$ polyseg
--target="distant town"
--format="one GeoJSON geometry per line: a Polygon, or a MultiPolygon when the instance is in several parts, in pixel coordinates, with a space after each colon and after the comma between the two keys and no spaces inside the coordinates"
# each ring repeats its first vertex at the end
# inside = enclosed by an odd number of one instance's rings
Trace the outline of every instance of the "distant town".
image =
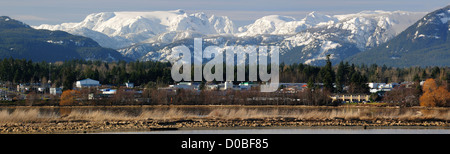
{"type": "Polygon", "coordinates": [[[280,80],[278,91],[267,93],[259,92],[260,86],[266,83],[260,81],[188,82],[174,82],[168,77],[169,63],[153,62],[115,62],[71,61],[62,63],[34,63],[30,61],[9,59],[3,59],[0,63],[0,69],[7,71],[0,72],[0,105],[14,105],[35,106],[48,105],[52,106],[101,105],[317,105],[334,106],[348,104],[372,104],[384,106],[449,106],[448,78],[450,73],[449,67],[440,68],[436,67],[421,68],[417,67],[400,69],[374,65],[370,66],[355,66],[342,62],[334,68],[331,64],[321,67],[300,64],[288,65],[281,65],[280,80]],[[433,102],[425,103],[427,94],[437,98],[428,98],[433,102]],[[384,80],[392,82],[368,82],[384,80]],[[25,81],[40,81],[38,82],[23,82],[25,81]],[[17,69],[23,69],[19,73],[17,69]],[[323,75],[328,73],[332,75],[323,75]]]}
{"type": "MultiPolygon", "coordinates": [[[[88,78],[74,82],[75,86],[72,91],[80,91],[74,97],[72,103],[66,105],[81,105],[74,102],[109,100],[107,99],[113,99],[118,95],[130,102],[122,104],[152,104],[150,97],[145,96],[143,91],[148,91],[146,87],[136,86],[131,82],[127,82],[117,86],[107,85],[103,85],[97,80],[88,78]]],[[[51,87],[51,84],[29,83],[24,84],[18,84],[17,87],[8,88],[4,86],[0,89],[1,97],[3,104],[13,103],[17,101],[25,101],[25,105],[39,105],[38,101],[49,102],[55,102],[55,105],[61,105],[58,100],[60,100],[64,89],[60,87],[56,88],[51,87]],[[30,103],[32,98],[36,104],[30,103]]],[[[231,92],[240,93],[258,93],[257,89],[259,88],[260,84],[253,82],[242,82],[238,84],[234,84],[230,81],[225,82],[215,83],[189,82],[180,82],[164,87],[160,87],[154,90],[171,95],[176,96],[179,91],[188,91],[193,93],[199,95],[201,91],[213,92],[224,95],[231,92]]],[[[377,97],[382,97],[387,93],[398,87],[415,88],[415,83],[411,81],[407,81],[399,83],[366,83],[370,89],[370,94],[362,93],[330,93],[329,96],[332,102],[338,102],[339,104],[352,103],[357,103],[384,102],[377,97]]],[[[255,97],[248,97],[247,100],[255,100],[263,102],[279,98],[279,102],[291,102],[287,104],[298,104],[301,100],[293,95],[306,92],[311,88],[307,83],[280,83],[279,89],[275,92],[278,96],[282,95],[285,97],[263,97],[259,96],[255,97]]],[[[323,83],[314,83],[314,85],[319,91],[323,89],[323,83]]],[[[423,87],[424,81],[420,81],[419,85],[423,87]]],[[[343,89],[348,90],[349,86],[344,86],[343,89]]],[[[282,103],[276,105],[282,105],[282,103]]]]}

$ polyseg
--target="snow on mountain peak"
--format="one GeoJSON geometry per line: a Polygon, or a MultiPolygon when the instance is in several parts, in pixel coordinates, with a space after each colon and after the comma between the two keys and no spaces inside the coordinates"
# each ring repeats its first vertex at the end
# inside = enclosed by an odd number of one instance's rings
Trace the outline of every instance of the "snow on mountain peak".
{"type": "Polygon", "coordinates": [[[265,16],[258,20],[264,20],[278,23],[281,22],[286,22],[295,21],[296,19],[292,17],[288,16],[272,15],[268,15],[270,16],[265,16]]]}
{"type": "Polygon", "coordinates": [[[239,32],[242,32],[237,36],[252,36],[264,34],[280,35],[293,34],[312,27],[321,26],[334,23],[338,21],[337,18],[328,15],[324,15],[316,12],[311,12],[304,18],[300,20],[296,20],[295,18],[287,16],[273,15],[265,16],[257,20],[252,24],[245,26],[239,28],[239,32]]]}
{"type": "Polygon", "coordinates": [[[178,9],[173,12],[178,12],[180,14],[185,14],[185,11],[182,9],[178,9]]]}
{"type": "Polygon", "coordinates": [[[387,11],[378,11],[363,11],[355,14],[335,15],[335,17],[340,21],[332,26],[339,29],[347,30],[353,34],[348,37],[348,41],[355,43],[359,49],[363,51],[367,48],[373,47],[380,44],[385,42],[401,32],[411,25],[427,13],[423,12],[413,12],[395,11],[391,12],[387,11]]]}
{"type": "MultiPolygon", "coordinates": [[[[102,46],[116,49],[125,56],[135,59],[148,60],[164,60],[171,50],[171,43],[180,43],[182,39],[198,37],[220,39],[230,44],[242,45],[253,44],[275,44],[280,45],[280,54],[290,56],[293,62],[304,62],[312,64],[319,64],[329,53],[334,61],[353,54],[376,46],[387,41],[421,18],[425,13],[421,13],[398,11],[364,11],[352,14],[336,15],[326,15],[316,12],[311,12],[303,18],[298,20],[290,16],[270,15],[259,18],[251,24],[237,28],[229,18],[225,16],[208,15],[202,12],[188,13],[182,10],[174,10],[172,11],[132,12],[105,12],[89,14],[83,21],[76,23],[65,23],[57,25],[42,25],[35,27],[39,29],[62,30],[73,34],[85,36],[92,38],[102,46]]],[[[444,12],[441,17],[442,22],[448,22],[447,16],[444,12]]]]}
{"type": "Polygon", "coordinates": [[[307,28],[304,21],[297,21],[295,18],[287,16],[273,15],[269,15],[256,20],[254,23],[246,26],[241,27],[240,26],[239,31],[243,33],[238,34],[238,36],[252,36],[264,34],[273,34],[277,35],[284,34],[292,34],[296,32],[300,31],[299,28],[302,30],[307,28]]]}
{"type": "Polygon", "coordinates": [[[325,15],[321,14],[314,11],[310,13],[304,18],[301,20],[303,21],[307,24],[312,25],[316,25],[322,23],[326,23],[330,21],[336,22],[337,20],[338,19],[328,15],[325,15]]]}
{"type": "MultiPolygon", "coordinates": [[[[182,10],[174,10],[172,11],[162,11],[140,12],[108,12],[94,13],[89,15],[82,21],[78,23],[65,23],[57,25],[46,25],[46,24],[34,27],[34,28],[38,29],[61,30],[71,32],[77,32],[77,34],[84,34],[88,33],[92,35],[97,35],[96,31],[118,41],[128,40],[127,43],[121,45],[111,46],[103,40],[95,40],[103,46],[115,48],[119,48],[129,46],[129,42],[138,43],[159,36],[164,33],[168,33],[176,31],[194,31],[195,33],[206,34],[224,34],[233,33],[235,30],[233,23],[228,17],[213,16],[209,17],[204,12],[189,14],[182,10]]],[[[168,36],[191,36],[189,35],[165,35],[168,36]]],[[[100,36],[96,36],[94,38],[100,38],[100,36]]],[[[180,40],[184,38],[176,38],[180,40]]]]}
{"type": "MultiPolygon", "coordinates": [[[[391,29],[392,35],[397,34],[402,30],[415,21],[408,18],[404,18],[406,12],[398,11],[391,12],[385,11],[363,11],[355,14],[337,15],[332,16],[321,14],[317,12],[311,12],[302,19],[298,20],[290,16],[272,15],[265,16],[256,20],[251,24],[237,28],[233,24],[232,20],[225,16],[208,15],[202,12],[189,14],[182,10],[175,10],[171,11],[131,12],[108,12],[94,13],[89,15],[82,21],[78,23],[64,23],[57,25],[47,25],[45,24],[34,27],[38,29],[61,30],[74,34],[86,36],[90,37],[97,41],[102,46],[114,48],[122,48],[139,42],[150,43],[153,41],[170,40],[179,40],[192,35],[190,34],[203,35],[215,35],[232,34],[239,37],[244,36],[253,36],[266,34],[275,35],[292,35],[309,28],[325,26],[350,30],[352,33],[360,35],[367,35],[359,32],[373,31],[374,25],[386,29],[391,29]],[[108,36],[110,39],[103,39],[108,36]],[[402,20],[411,20],[406,22],[402,20]],[[172,39],[167,37],[173,36],[172,39]]],[[[360,48],[366,45],[361,44],[360,48]]],[[[368,40],[367,36],[364,40],[368,40]]]]}

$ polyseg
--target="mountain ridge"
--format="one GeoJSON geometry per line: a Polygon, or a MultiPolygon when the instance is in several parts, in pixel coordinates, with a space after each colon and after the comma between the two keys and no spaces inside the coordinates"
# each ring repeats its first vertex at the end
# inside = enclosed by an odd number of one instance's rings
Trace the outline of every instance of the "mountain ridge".
{"type": "Polygon", "coordinates": [[[0,58],[15,58],[22,59],[22,58],[35,61],[45,61],[49,62],[69,60],[74,59],[97,60],[113,61],[124,60],[129,60],[129,58],[124,57],[115,50],[101,47],[98,43],[89,38],[81,36],[77,36],[61,31],[37,30],[24,23],[6,16],[0,16],[0,58]]]}
{"type": "Polygon", "coordinates": [[[348,61],[360,64],[361,63],[371,63],[384,64],[388,66],[398,66],[402,67],[409,66],[450,66],[450,51],[450,25],[448,21],[450,20],[450,5],[434,11],[424,16],[401,33],[389,41],[373,49],[359,53],[351,57],[347,58],[348,61]],[[365,58],[367,57],[374,57],[372,58],[365,58]]]}
{"type": "MultiPolygon", "coordinates": [[[[83,32],[89,30],[94,31],[89,33],[99,32],[115,41],[115,46],[108,46],[112,44],[104,43],[110,41],[96,40],[101,44],[116,49],[121,48],[145,41],[150,42],[153,37],[170,33],[182,31],[188,33],[197,31],[203,34],[224,34],[233,32],[234,28],[233,24],[228,17],[220,16],[214,16],[208,17],[204,12],[188,14],[182,10],[176,10],[172,11],[162,11],[140,12],[108,12],[94,13],[87,16],[82,22],[76,23],[65,23],[57,25],[49,25],[45,24],[33,27],[37,29],[61,30],[83,35],[83,32]],[[125,40],[125,44],[121,42],[125,40]]],[[[192,36],[189,34],[185,35],[177,35],[181,38],[172,38],[167,40],[177,40],[184,39],[184,36],[192,36]]]]}
{"type": "MultiPolygon", "coordinates": [[[[172,11],[126,12],[95,13],[87,16],[81,23],[65,23],[57,25],[46,25],[34,26],[38,28],[64,30],[71,33],[91,37],[103,46],[108,46],[118,50],[123,55],[135,60],[149,60],[170,61],[171,48],[187,39],[191,39],[195,37],[201,37],[215,45],[220,45],[211,42],[222,42],[226,45],[242,46],[255,45],[280,45],[280,60],[288,64],[295,63],[304,63],[314,65],[324,65],[326,55],[330,55],[332,62],[336,63],[356,54],[378,46],[394,37],[426,13],[420,12],[392,11],[363,11],[351,14],[335,15],[326,15],[315,12],[310,13],[302,19],[297,19],[287,16],[273,15],[265,16],[248,25],[240,27],[234,26],[233,21],[225,16],[208,15],[204,13],[187,13],[181,10],[172,11]],[[145,27],[152,24],[150,28],[145,27]]],[[[186,47],[194,44],[187,42],[186,47]]]]}

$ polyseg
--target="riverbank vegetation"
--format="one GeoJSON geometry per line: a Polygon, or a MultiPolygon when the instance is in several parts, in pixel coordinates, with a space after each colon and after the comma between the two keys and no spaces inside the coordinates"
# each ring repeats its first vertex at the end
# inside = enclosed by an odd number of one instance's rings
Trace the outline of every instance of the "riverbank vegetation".
{"type": "Polygon", "coordinates": [[[121,107],[96,108],[62,107],[58,108],[52,112],[44,112],[39,107],[35,108],[9,108],[9,110],[5,108],[0,109],[0,122],[39,122],[55,120],[83,120],[94,121],[117,120],[142,120],[151,119],[160,120],[183,119],[240,119],[263,118],[292,118],[312,120],[317,119],[359,119],[363,120],[378,119],[417,120],[430,119],[450,120],[450,110],[441,108],[417,108],[408,110],[401,110],[397,108],[393,108],[385,107],[380,109],[360,107],[342,107],[338,108],[332,107],[309,107],[305,106],[301,107],[265,107],[249,106],[245,107],[241,106],[208,106],[204,107],[198,106],[174,106],[144,107],[144,110],[137,110],[133,112],[132,107],[128,106],[130,112],[120,111],[121,107]]]}

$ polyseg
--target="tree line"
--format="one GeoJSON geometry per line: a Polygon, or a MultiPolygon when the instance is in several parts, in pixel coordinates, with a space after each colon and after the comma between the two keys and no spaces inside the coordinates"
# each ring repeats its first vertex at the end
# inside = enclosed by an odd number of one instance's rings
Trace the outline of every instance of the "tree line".
{"type": "MultiPolygon", "coordinates": [[[[15,84],[24,83],[50,83],[55,87],[64,86],[65,89],[72,89],[74,81],[89,78],[97,80],[104,84],[119,85],[129,81],[137,85],[153,87],[159,85],[165,85],[174,83],[171,77],[171,64],[168,62],[147,61],[143,62],[138,61],[128,62],[123,61],[113,62],[74,60],[50,63],[44,62],[33,62],[30,60],[6,58],[0,60],[0,82],[15,84]]],[[[383,66],[378,66],[377,64],[367,65],[356,65],[345,62],[341,62],[334,66],[328,58],[326,66],[313,66],[300,63],[299,65],[295,63],[290,65],[280,64],[280,82],[289,83],[323,83],[325,88],[331,92],[340,93],[368,93],[368,88],[365,83],[370,82],[387,83],[394,82],[399,83],[405,81],[423,81],[429,78],[433,78],[442,81],[448,81],[450,78],[450,67],[415,67],[399,68],[383,66]],[[350,87],[345,92],[343,88],[346,86],[350,87]]],[[[246,67],[246,73],[248,73],[248,67],[246,67]]]]}
{"type": "Polygon", "coordinates": [[[409,81],[419,82],[431,78],[444,82],[448,82],[450,78],[450,67],[423,67],[415,66],[402,68],[392,67],[388,67],[385,65],[380,66],[376,64],[368,65],[363,64],[359,65],[350,64],[342,61],[338,64],[333,66],[328,59],[326,66],[312,66],[300,63],[301,64],[295,64],[288,65],[280,64],[280,82],[284,82],[291,83],[295,82],[304,83],[324,83],[325,87],[326,87],[333,92],[340,93],[368,93],[368,88],[365,83],[371,82],[380,83],[389,83],[393,82],[398,83],[409,81]],[[344,85],[349,87],[348,91],[343,91],[344,85]],[[336,87],[331,87],[332,83],[334,83],[336,87]]]}
{"type": "MultiPolygon", "coordinates": [[[[141,61],[127,62],[123,61],[113,62],[74,60],[50,63],[44,62],[34,62],[30,60],[5,58],[0,60],[0,82],[4,85],[9,85],[13,87],[17,84],[24,83],[50,83],[54,87],[63,86],[65,91],[73,88],[75,81],[87,78],[99,80],[101,84],[106,84],[118,86],[129,81],[135,83],[135,85],[147,88],[143,93],[143,102],[154,104],[206,104],[210,103],[217,104],[257,104],[328,105],[333,105],[328,96],[332,93],[364,93],[369,94],[366,82],[379,82],[384,83],[410,81],[415,82],[411,87],[400,86],[385,94],[382,99],[376,94],[372,94],[371,100],[380,100],[386,102],[395,103],[402,106],[450,106],[450,101],[448,97],[450,73],[449,67],[417,67],[399,68],[373,65],[356,65],[343,62],[333,66],[328,57],[326,66],[314,66],[303,64],[294,64],[288,65],[280,64],[280,82],[289,83],[308,83],[308,90],[294,94],[286,94],[274,93],[260,94],[254,90],[246,92],[228,92],[221,94],[205,91],[198,92],[186,91],[179,91],[175,94],[156,89],[174,83],[171,77],[171,66],[169,62],[141,61]],[[420,86],[418,82],[428,80],[425,87],[420,86]],[[317,83],[322,83],[323,88],[319,88],[317,83]],[[265,97],[271,100],[259,100],[265,97]]],[[[128,104],[134,97],[128,92],[119,90],[119,94],[105,104],[128,104]]],[[[245,71],[248,73],[248,66],[245,71]]]]}
{"type": "Polygon", "coordinates": [[[28,83],[43,83],[41,84],[51,83],[53,87],[58,87],[63,86],[64,90],[73,88],[73,83],[78,80],[89,78],[97,80],[102,84],[120,85],[129,81],[134,83],[137,85],[143,85],[150,84],[155,86],[159,85],[173,83],[170,74],[171,65],[167,62],[157,62],[153,61],[139,62],[141,61],[129,62],[122,61],[116,62],[90,61],[80,60],[73,60],[62,62],[56,62],[52,63],[42,62],[35,63],[30,60],[6,58],[1,60],[0,61],[0,81],[11,84],[28,83]]]}

